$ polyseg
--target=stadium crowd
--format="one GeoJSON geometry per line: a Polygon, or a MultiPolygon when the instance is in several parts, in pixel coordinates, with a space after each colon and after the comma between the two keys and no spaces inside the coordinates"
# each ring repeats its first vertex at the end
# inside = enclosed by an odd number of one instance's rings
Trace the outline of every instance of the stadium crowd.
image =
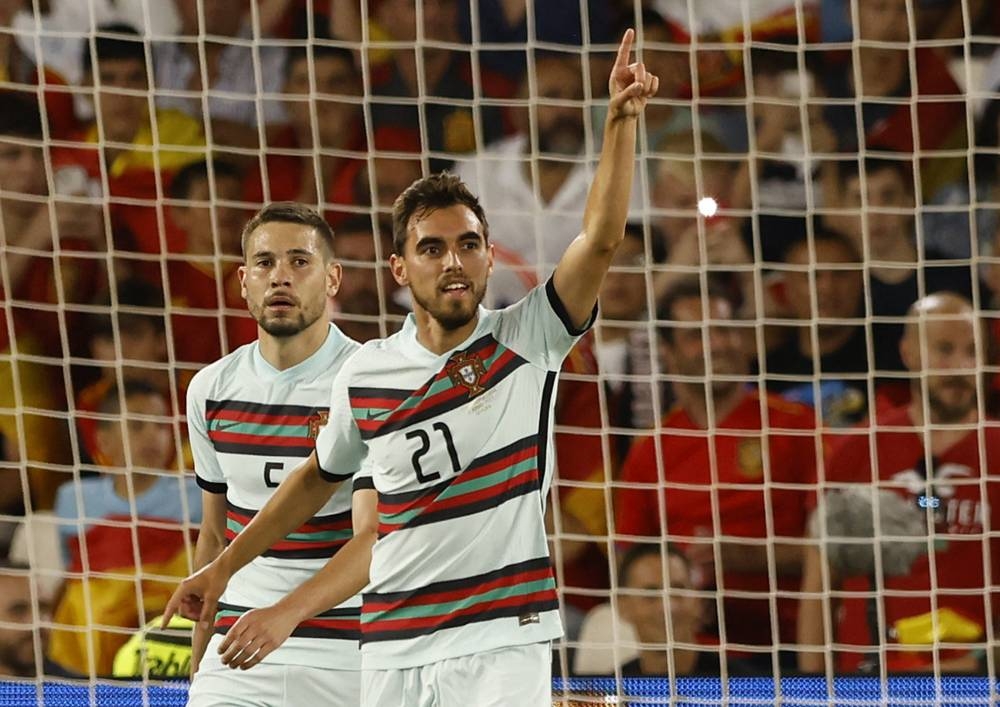
{"type": "Polygon", "coordinates": [[[861,670],[880,660],[891,670],[983,671],[999,615],[1000,551],[991,513],[1000,503],[993,351],[1000,327],[1000,9],[986,0],[765,0],[743,19],[739,0],[689,4],[683,0],[368,0],[175,0],[163,3],[49,0],[38,18],[27,0],[0,0],[0,486],[0,653],[0,677],[122,675],[122,646],[160,613],[178,579],[186,575],[201,513],[183,417],[186,385],[198,369],[257,336],[239,287],[240,229],[260,205],[284,199],[313,205],[333,227],[345,278],[328,316],[359,342],[394,332],[408,314],[408,298],[389,273],[392,202],[415,178],[444,168],[456,172],[483,201],[497,260],[486,304],[504,308],[545,280],[579,227],[602,122],[603,80],[624,27],[638,26],[643,60],[662,80],[637,145],[633,217],[600,297],[600,320],[566,360],[557,403],[557,478],[549,507],[553,555],[568,634],[563,670],[636,674],[861,670]],[[823,492],[838,485],[890,489],[923,514],[927,554],[893,578],[828,565],[812,537],[823,535],[823,492]],[[877,620],[861,598],[830,599],[836,587],[881,595],[877,620]],[[37,550],[48,529],[60,552],[37,550]]]}

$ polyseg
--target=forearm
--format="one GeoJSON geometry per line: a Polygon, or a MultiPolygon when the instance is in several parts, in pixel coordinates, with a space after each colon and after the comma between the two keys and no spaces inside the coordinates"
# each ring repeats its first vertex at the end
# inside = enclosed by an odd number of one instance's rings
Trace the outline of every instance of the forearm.
{"type": "Polygon", "coordinates": [[[377,535],[372,532],[354,536],[325,564],[322,569],[301,585],[281,599],[276,605],[294,615],[298,624],[340,604],[344,601],[360,592],[368,583],[371,554],[377,535]]]}
{"type": "MultiPolygon", "coordinates": [[[[824,601],[821,597],[823,592],[822,557],[818,547],[809,547],[804,554],[801,590],[802,594],[799,605],[796,642],[802,648],[813,646],[823,646],[827,644],[826,627],[824,612],[824,601]]],[[[804,672],[823,672],[825,668],[825,655],[823,651],[809,652],[803,650],[797,654],[798,668],[804,672]]]]}
{"type": "Polygon", "coordinates": [[[265,505],[236,537],[219,557],[230,576],[315,515],[329,499],[339,485],[325,481],[319,475],[315,457],[311,456],[285,478],[265,505]]]}
{"type": "Polygon", "coordinates": [[[633,180],[637,116],[626,116],[615,118],[609,117],[605,125],[603,147],[592,185],[588,194],[583,221],[584,234],[596,250],[613,251],[623,239],[633,180]]]}

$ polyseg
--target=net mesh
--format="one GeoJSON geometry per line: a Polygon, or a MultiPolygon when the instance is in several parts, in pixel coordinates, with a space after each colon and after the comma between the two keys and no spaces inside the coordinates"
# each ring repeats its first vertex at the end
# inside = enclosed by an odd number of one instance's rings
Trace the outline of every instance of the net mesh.
{"type": "MultiPolygon", "coordinates": [[[[11,636],[8,672],[41,680],[53,668],[93,678],[110,676],[120,646],[160,612],[174,582],[186,573],[201,512],[183,420],[185,387],[196,370],[256,336],[239,291],[240,229],[252,210],[274,199],[314,204],[335,227],[345,283],[329,316],[361,341],[398,330],[409,303],[388,272],[392,199],[415,178],[447,167],[457,172],[483,200],[497,252],[488,304],[504,307],[547,278],[579,226],[606,115],[606,78],[622,29],[636,26],[641,58],[662,82],[641,123],[628,234],[605,285],[597,327],[571,352],[562,374],[556,417],[558,473],[550,503],[552,555],[567,631],[555,654],[556,674],[761,675],[778,679],[792,672],[967,672],[993,676],[995,528],[994,349],[1000,169],[1000,17],[990,2],[722,0],[506,2],[501,0],[114,3],[53,1],[0,10],[0,279],[4,310],[0,331],[0,517],[12,563],[0,570],[1,596],[24,595],[31,610],[0,615],[0,634],[11,636]],[[967,300],[977,326],[952,301],[909,310],[917,299],[945,289],[967,300]]],[[[787,684],[770,682],[771,693],[731,693],[724,682],[691,695],[700,704],[769,703],[787,684]]],[[[628,683],[593,688],[624,698],[628,683]]]]}

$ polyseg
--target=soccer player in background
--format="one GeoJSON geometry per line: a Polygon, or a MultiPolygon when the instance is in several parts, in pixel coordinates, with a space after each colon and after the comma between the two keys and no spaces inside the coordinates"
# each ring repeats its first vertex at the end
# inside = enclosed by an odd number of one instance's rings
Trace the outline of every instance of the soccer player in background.
{"type": "MultiPolygon", "coordinates": [[[[246,224],[242,237],[244,261],[239,273],[243,297],[258,326],[258,338],[198,372],[187,391],[187,419],[198,484],[203,488],[203,522],[195,553],[195,566],[201,567],[216,559],[265,504],[286,474],[313,451],[315,437],[328,418],[329,389],[336,374],[359,346],[325,318],[328,299],[338,292],[342,268],[334,259],[333,231],[318,213],[298,203],[280,202],[265,207],[246,224]]],[[[352,707],[359,701],[360,655],[358,651],[360,598],[348,595],[335,607],[328,605],[289,629],[291,638],[252,673],[235,673],[221,664],[216,648],[236,619],[247,610],[272,604],[316,572],[351,536],[352,484],[347,483],[312,506],[310,513],[267,545],[257,558],[240,570],[220,600],[213,628],[198,623],[193,638],[192,681],[189,705],[267,705],[287,707],[318,704],[352,707]]],[[[372,495],[367,489],[354,498],[372,495]]]]}
{"type": "Polygon", "coordinates": [[[582,233],[568,248],[550,280],[508,309],[493,312],[480,307],[494,260],[485,215],[476,198],[451,174],[418,179],[394,203],[394,254],[390,261],[396,281],[410,288],[415,308],[398,335],[368,343],[344,366],[333,385],[329,421],[317,439],[316,452],[289,476],[258,516],[217,559],[184,582],[171,601],[165,619],[177,610],[206,622],[227,584],[239,588],[237,570],[293,528],[364,467],[379,495],[354,514],[355,538],[318,574],[275,607],[245,618],[222,645],[222,661],[234,667],[253,668],[279,644],[292,616],[328,606],[366,587],[362,620],[362,706],[511,704],[517,707],[551,705],[550,642],[562,634],[554,576],[548,554],[543,517],[552,471],[552,415],[557,373],[567,352],[593,322],[601,282],[624,235],[638,118],[659,80],[640,63],[628,64],[635,32],[624,35],[610,78],[610,105],[600,161],[587,200],[582,233]]]}

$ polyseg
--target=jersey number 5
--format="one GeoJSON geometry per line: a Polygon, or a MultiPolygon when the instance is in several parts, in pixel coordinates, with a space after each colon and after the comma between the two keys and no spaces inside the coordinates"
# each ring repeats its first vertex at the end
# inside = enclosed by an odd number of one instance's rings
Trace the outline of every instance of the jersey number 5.
{"type": "MultiPolygon", "coordinates": [[[[424,429],[414,429],[406,434],[406,439],[419,439],[419,448],[412,454],[412,462],[415,473],[420,482],[428,482],[438,480],[442,477],[439,472],[424,473],[420,460],[431,448],[431,435],[424,429]]],[[[452,466],[453,472],[457,474],[461,471],[461,466],[450,429],[444,422],[437,422],[432,425],[432,429],[440,434],[444,440],[452,466]]]]}
{"type": "Polygon", "coordinates": [[[267,488],[277,488],[280,482],[272,480],[271,473],[275,471],[282,471],[284,467],[283,462],[266,462],[264,466],[264,483],[267,488]]]}

